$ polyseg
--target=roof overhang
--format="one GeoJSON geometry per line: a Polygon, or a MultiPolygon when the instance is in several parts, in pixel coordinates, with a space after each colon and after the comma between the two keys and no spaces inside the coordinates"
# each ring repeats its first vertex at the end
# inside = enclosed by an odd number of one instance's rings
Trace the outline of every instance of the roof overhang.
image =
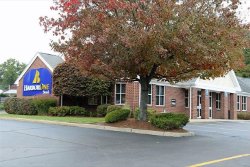
{"type": "Polygon", "coordinates": [[[37,52],[29,63],[23,71],[19,76],[15,82],[14,85],[15,83],[18,87],[19,83],[19,82],[21,79],[29,69],[36,59],[39,58],[48,68],[52,73],[54,69],[47,63],[39,53],[40,52],[37,52]]]}

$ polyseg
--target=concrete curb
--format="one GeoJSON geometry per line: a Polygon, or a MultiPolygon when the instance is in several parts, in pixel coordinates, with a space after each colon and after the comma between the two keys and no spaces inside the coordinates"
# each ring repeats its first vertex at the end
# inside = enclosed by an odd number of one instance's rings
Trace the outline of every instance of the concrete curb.
{"type": "Polygon", "coordinates": [[[196,135],[192,132],[179,133],[177,132],[169,132],[157,131],[147,130],[128,128],[124,128],[108,126],[91,124],[85,124],[71,123],[55,121],[38,120],[34,120],[22,118],[6,118],[2,117],[0,120],[10,120],[21,121],[37,123],[50,124],[55,125],[70,126],[75,127],[88,128],[95,129],[112,131],[121,132],[133,133],[140,134],[152,135],[156,136],[175,137],[190,137],[196,135]]]}

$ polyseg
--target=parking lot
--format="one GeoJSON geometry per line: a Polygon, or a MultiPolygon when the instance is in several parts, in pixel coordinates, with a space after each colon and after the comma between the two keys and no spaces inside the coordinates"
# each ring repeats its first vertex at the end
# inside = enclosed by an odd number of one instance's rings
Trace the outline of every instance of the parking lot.
{"type": "Polygon", "coordinates": [[[197,134],[193,137],[184,137],[180,138],[164,137],[108,131],[74,127],[53,125],[13,121],[0,120],[0,167],[72,167],[144,167],[184,167],[189,166],[196,167],[200,166],[227,167],[231,167],[250,166],[250,122],[237,121],[230,122],[191,123],[184,128],[197,134]]]}

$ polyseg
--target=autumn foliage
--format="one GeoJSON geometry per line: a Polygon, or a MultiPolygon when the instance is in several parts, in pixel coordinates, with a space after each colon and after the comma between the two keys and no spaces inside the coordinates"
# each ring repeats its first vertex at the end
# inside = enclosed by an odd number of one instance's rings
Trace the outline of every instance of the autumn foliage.
{"type": "Polygon", "coordinates": [[[81,73],[79,69],[71,64],[67,63],[62,63],[55,68],[53,74],[53,93],[58,96],[64,95],[75,96],[101,96],[101,95],[105,96],[110,95],[110,91],[111,83],[97,78],[93,78],[85,75],[81,73]]]}
{"type": "Polygon", "coordinates": [[[140,118],[146,120],[146,104],[148,85],[152,78],[163,79],[170,82],[176,82],[190,79],[194,77],[211,78],[222,76],[230,70],[240,68],[243,64],[243,53],[242,49],[246,46],[247,42],[245,38],[246,28],[236,16],[236,11],[240,2],[236,0],[184,0],[179,3],[174,0],[66,0],[55,0],[55,6],[50,8],[60,14],[57,18],[40,17],[40,23],[44,28],[45,32],[51,31],[60,38],[52,43],[52,47],[66,56],[66,60],[74,63],[91,74],[100,74],[109,78],[116,79],[138,80],[141,84],[141,111],[140,118]]]}

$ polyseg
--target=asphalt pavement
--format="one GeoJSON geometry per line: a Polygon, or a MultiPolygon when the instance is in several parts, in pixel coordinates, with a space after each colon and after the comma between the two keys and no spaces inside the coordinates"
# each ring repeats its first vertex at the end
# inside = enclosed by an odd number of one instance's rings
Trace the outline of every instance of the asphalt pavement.
{"type": "Polygon", "coordinates": [[[196,136],[176,138],[155,136],[122,132],[106,131],[102,130],[65,126],[44,124],[5,120],[0,120],[0,167],[180,167],[191,166],[196,167],[200,166],[227,167],[239,167],[243,166],[250,167],[250,122],[237,121],[233,122],[191,123],[184,128],[190,131],[195,132],[196,136]]]}

